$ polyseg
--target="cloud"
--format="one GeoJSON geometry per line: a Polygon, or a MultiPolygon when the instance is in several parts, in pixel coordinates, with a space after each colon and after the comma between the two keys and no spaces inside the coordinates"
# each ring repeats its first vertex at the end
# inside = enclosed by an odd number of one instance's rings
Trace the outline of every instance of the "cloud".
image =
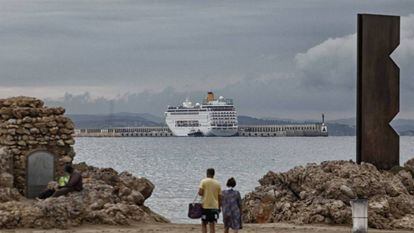
{"type": "MultiPolygon", "coordinates": [[[[337,92],[336,96],[325,96],[335,101],[340,97],[350,99],[348,106],[354,106],[356,82],[356,34],[351,34],[342,37],[334,38],[330,38],[319,44],[309,49],[305,53],[300,53],[295,56],[296,70],[304,85],[307,87],[321,90],[323,92],[329,90],[337,92]],[[348,91],[348,95],[343,94],[348,91]]],[[[392,57],[400,68],[401,106],[401,112],[400,116],[408,116],[413,117],[414,107],[411,101],[414,97],[414,67],[412,62],[414,59],[414,15],[412,14],[405,17],[401,17],[401,36],[400,45],[392,55],[392,57]]]]}
{"type": "MultiPolygon", "coordinates": [[[[303,53],[298,53],[295,57],[296,66],[297,70],[302,76],[304,84],[318,88],[330,88],[354,90],[356,84],[355,80],[356,74],[356,34],[352,34],[346,36],[335,38],[330,38],[319,44],[309,49],[303,53]]],[[[411,63],[414,57],[414,14],[401,18],[401,40],[400,45],[396,50],[392,56],[399,66],[402,71],[404,79],[409,79],[408,75],[414,75],[414,68],[411,63]]],[[[402,88],[411,87],[414,83],[414,79],[403,83],[402,88]]]]}
{"type": "Polygon", "coordinates": [[[337,38],[330,38],[320,44],[309,49],[304,53],[298,53],[295,57],[297,71],[302,78],[305,85],[322,89],[335,88],[339,87],[353,91],[355,87],[356,63],[356,34],[346,36],[337,38]]]}
{"type": "MultiPolygon", "coordinates": [[[[246,1],[222,1],[194,2],[182,0],[174,1],[128,1],[118,2],[103,0],[83,1],[79,0],[43,1],[41,5],[25,0],[20,1],[4,0],[0,9],[0,93],[2,97],[13,95],[32,95],[47,99],[49,104],[66,106],[71,113],[108,113],[114,104],[114,111],[148,112],[161,115],[167,106],[179,104],[187,95],[195,101],[202,99],[206,91],[212,90],[221,95],[234,98],[241,114],[302,118],[317,118],[321,112],[326,112],[328,117],[342,117],[354,115],[355,109],[356,50],[354,33],[357,13],[368,11],[406,15],[414,10],[414,2],[381,0],[364,2],[356,1],[278,1],[266,0],[258,2],[246,1]]],[[[402,40],[396,59],[401,68],[401,84],[403,90],[413,90],[413,83],[408,76],[413,73],[413,16],[402,17],[402,40]]],[[[407,99],[411,94],[402,90],[402,98],[407,99]]]]}

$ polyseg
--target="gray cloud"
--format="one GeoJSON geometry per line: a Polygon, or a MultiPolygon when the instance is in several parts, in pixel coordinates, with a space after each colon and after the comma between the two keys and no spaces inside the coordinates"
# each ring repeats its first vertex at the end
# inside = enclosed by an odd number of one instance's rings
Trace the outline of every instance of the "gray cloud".
{"type": "MultiPolygon", "coordinates": [[[[206,90],[213,90],[222,95],[235,98],[241,113],[259,116],[271,116],[305,118],[317,118],[322,111],[333,117],[352,116],[354,111],[355,95],[355,41],[356,13],[361,12],[408,15],[414,8],[414,1],[324,1],[320,0],[310,1],[183,1],[80,1],[18,1],[4,0],[0,7],[0,92],[2,96],[19,95],[32,95],[48,99],[49,104],[66,106],[70,112],[87,113],[99,112],[108,113],[112,101],[117,111],[149,112],[160,115],[168,104],[178,104],[186,95],[201,100],[206,90]]],[[[402,69],[402,86],[406,89],[413,88],[413,83],[406,77],[413,72],[410,64],[413,59],[413,16],[403,18],[402,30],[403,36],[398,62],[402,69]]]]}

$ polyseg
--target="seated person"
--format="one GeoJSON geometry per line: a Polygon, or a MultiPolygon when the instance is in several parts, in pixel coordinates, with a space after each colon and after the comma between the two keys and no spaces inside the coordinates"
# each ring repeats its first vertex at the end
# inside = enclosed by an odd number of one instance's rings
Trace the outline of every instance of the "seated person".
{"type": "Polygon", "coordinates": [[[38,199],[45,199],[51,197],[56,191],[57,190],[65,186],[68,182],[70,178],[70,173],[69,175],[66,171],[64,175],[64,176],[59,177],[57,180],[57,183],[56,181],[52,181],[48,183],[47,189],[40,194],[39,195],[37,198],[38,199]]]}
{"type": "Polygon", "coordinates": [[[58,197],[64,195],[65,195],[68,193],[76,191],[82,191],[83,187],[83,183],[81,174],[75,171],[71,165],[66,165],[64,169],[66,170],[64,171],[70,175],[70,177],[68,183],[62,187],[61,187],[51,196],[54,197],[58,197]]]}

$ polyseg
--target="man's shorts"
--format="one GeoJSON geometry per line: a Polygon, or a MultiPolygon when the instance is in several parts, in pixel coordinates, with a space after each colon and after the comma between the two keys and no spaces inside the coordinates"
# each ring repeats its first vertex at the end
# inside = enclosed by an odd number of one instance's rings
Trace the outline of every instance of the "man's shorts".
{"type": "Polygon", "coordinates": [[[219,218],[219,210],[217,209],[203,209],[201,219],[204,224],[209,223],[216,223],[219,218]]]}

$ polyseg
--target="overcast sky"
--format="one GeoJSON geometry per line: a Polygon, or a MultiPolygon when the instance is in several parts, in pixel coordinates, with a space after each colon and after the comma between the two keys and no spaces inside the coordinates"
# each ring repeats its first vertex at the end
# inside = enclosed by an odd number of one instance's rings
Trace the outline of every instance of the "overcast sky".
{"type": "Polygon", "coordinates": [[[393,56],[401,68],[401,108],[400,117],[414,118],[414,6],[414,1],[381,0],[369,1],[296,0],[246,1],[178,1],[173,0],[157,1],[124,1],[86,0],[50,1],[0,0],[0,97],[19,95],[35,96],[45,99],[51,105],[63,105],[71,113],[110,113],[112,102],[114,111],[145,112],[161,115],[167,105],[177,105],[187,96],[198,102],[208,90],[234,99],[240,113],[254,116],[305,119],[316,119],[324,111],[329,119],[355,116],[356,42],[355,36],[357,12],[402,15],[401,45],[393,56]]]}

